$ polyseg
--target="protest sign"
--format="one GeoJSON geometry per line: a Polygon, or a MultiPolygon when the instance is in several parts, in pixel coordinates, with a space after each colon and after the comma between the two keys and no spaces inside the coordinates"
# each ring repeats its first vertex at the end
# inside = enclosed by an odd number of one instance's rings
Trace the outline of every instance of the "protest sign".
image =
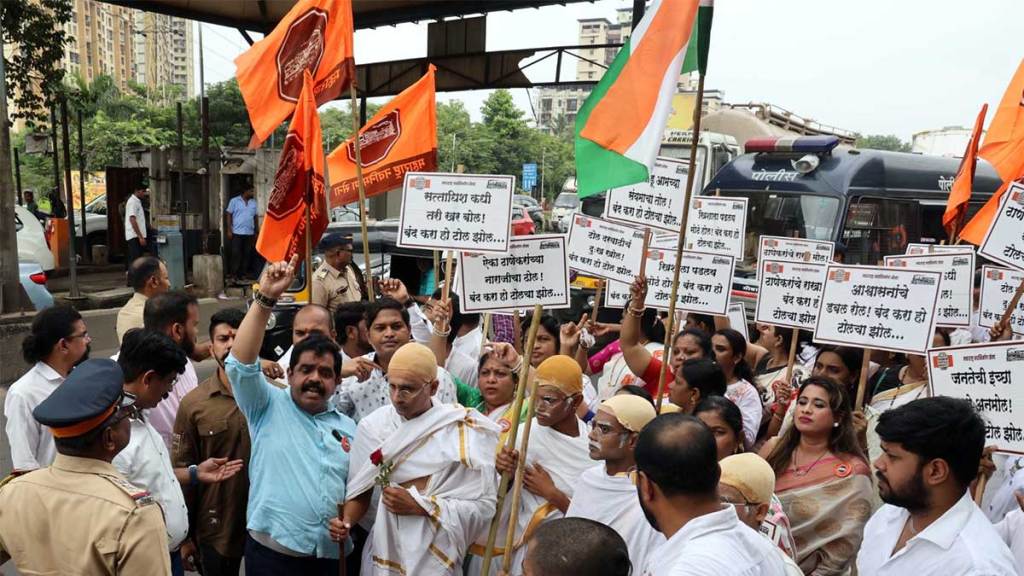
{"type": "Polygon", "coordinates": [[[1004,194],[998,211],[979,249],[979,255],[1017,269],[1024,269],[1024,210],[1024,184],[1013,182],[1004,194]]]}
{"type": "Polygon", "coordinates": [[[975,256],[973,252],[941,253],[907,256],[885,256],[884,261],[886,267],[936,271],[941,273],[939,300],[936,310],[936,322],[937,326],[958,327],[969,327],[972,309],[975,256]]]}
{"type": "Polygon", "coordinates": [[[464,250],[476,252],[507,252],[509,243],[512,201],[515,184],[514,176],[434,173],[406,173],[403,185],[403,195],[401,207],[398,246],[444,250],[464,250]]]}
{"type": "Polygon", "coordinates": [[[607,281],[605,284],[605,300],[604,305],[606,308],[621,309],[629,302],[630,296],[630,285],[615,281],[607,281]]]}
{"type": "Polygon", "coordinates": [[[745,236],[748,199],[744,198],[698,196],[693,198],[687,224],[685,249],[732,256],[742,260],[745,236]]]}
{"type": "Polygon", "coordinates": [[[997,445],[1001,451],[1024,452],[1024,342],[1003,342],[933,349],[928,352],[929,385],[933,396],[945,396],[969,400],[986,422],[986,445],[997,445]]]}
{"type": "Polygon", "coordinates": [[[727,315],[729,319],[731,328],[741,333],[745,340],[749,341],[749,336],[745,308],[743,304],[739,302],[734,302],[729,304],[727,315]]]}
{"type": "MultiPolygon", "coordinates": [[[[727,315],[735,260],[730,256],[697,252],[683,251],[680,267],[679,284],[676,301],[676,311],[690,312],[722,316],[727,315]]],[[[675,252],[658,249],[649,249],[645,272],[648,283],[648,291],[645,306],[665,310],[669,309],[674,272],[675,252]]]]}
{"type": "Polygon", "coordinates": [[[830,264],[827,268],[825,284],[814,332],[815,342],[923,355],[933,340],[935,318],[934,312],[939,296],[940,272],[908,270],[877,267],[830,264]]]}
{"type": "Polygon", "coordinates": [[[907,247],[905,254],[910,255],[935,254],[962,253],[966,252],[975,253],[973,245],[943,245],[916,243],[909,243],[907,247]]]}
{"type": "MultiPolygon", "coordinates": [[[[991,328],[999,322],[1010,304],[1018,287],[1024,279],[1024,272],[1017,270],[1001,268],[985,265],[982,269],[982,276],[978,325],[984,328],[991,328]]],[[[1011,330],[1016,334],[1024,334],[1024,300],[1021,300],[1013,312],[1009,322],[1011,330]]]]}
{"type": "Polygon", "coordinates": [[[647,231],[592,217],[577,213],[573,215],[568,235],[568,258],[570,268],[590,276],[627,283],[631,283],[639,273],[642,264],[645,239],[647,231]]]}
{"type": "Polygon", "coordinates": [[[788,262],[761,259],[758,263],[759,285],[755,317],[756,322],[792,328],[813,330],[815,326],[824,283],[827,265],[797,262],[788,262]]]}
{"type": "Polygon", "coordinates": [[[758,258],[759,262],[766,259],[776,261],[815,264],[827,264],[833,261],[834,243],[830,241],[822,241],[794,238],[771,236],[761,236],[759,245],[758,258]]]}
{"type": "Polygon", "coordinates": [[[675,232],[679,231],[683,209],[688,167],[685,161],[667,158],[657,158],[648,180],[640,183],[612,189],[607,192],[604,215],[607,219],[634,225],[675,232]]]}
{"type": "Polygon", "coordinates": [[[460,305],[462,313],[475,313],[491,311],[507,311],[540,305],[547,309],[568,308],[570,302],[569,279],[566,255],[566,244],[564,235],[545,235],[512,238],[508,254],[491,254],[468,252],[459,252],[459,283],[460,305]]]}

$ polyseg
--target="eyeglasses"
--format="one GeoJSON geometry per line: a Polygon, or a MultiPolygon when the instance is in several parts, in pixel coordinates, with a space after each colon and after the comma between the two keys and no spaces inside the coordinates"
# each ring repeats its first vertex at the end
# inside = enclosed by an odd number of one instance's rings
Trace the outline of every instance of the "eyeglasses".
{"type": "Polygon", "coordinates": [[[84,338],[88,339],[89,337],[89,332],[87,331],[83,331],[82,333],[78,334],[73,334],[66,337],[65,340],[71,341],[72,340],[79,338],[84,338]]]}
{"type": "Polygon", "coordinates": [[[720,497],[720,501],[722,504],[729,505],[736,507],[755,507],[759,504],[745,501],[737,502],[732,501],[724,497],[720,497]]]}
{"type": "Polygon", "coordinates": [[[417,387],[405,386],[395,386],[389,387],[392,393],[399,398],[403,399],[407,399],[415,396],[427,388],[427,385],[417,387]]]}
{"type": "Polygon", "coordinates": [[[136,399],[135,395],[127,392],[123,392],[117,410],[109,421],[106,427],[112,427],[116,425],[126,418],[137,419],[138,415],[138,409],[135,405],[136,399]]]}

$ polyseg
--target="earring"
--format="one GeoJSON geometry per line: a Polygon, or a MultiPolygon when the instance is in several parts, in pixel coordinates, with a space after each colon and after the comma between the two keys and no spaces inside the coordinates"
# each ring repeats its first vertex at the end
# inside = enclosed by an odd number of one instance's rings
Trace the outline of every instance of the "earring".
{"type": "Polygon", "coordinates": [[[833,424],[834,429],[839,427],[839,423],[837,422],[833,424]]]}

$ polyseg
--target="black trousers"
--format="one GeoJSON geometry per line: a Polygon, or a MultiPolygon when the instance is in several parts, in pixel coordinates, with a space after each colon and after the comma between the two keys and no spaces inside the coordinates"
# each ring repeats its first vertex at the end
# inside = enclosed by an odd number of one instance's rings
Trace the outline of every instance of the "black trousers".
{"type": "Polygon", "coordinates": [[[156,256],[157,252],[155,246],[155,237],[147,238],[147,246],[142,246],[138,238],[133,238],[127,241],[127,247],[128,255],[126,261],[126,268],[130,267],[131,263],[137,258],[143,255],[148,254],[156,256]]]}
{"type": "Polygon", "coordinates": [[[260,544],[247,535],[245,550],[245,564],[246,576],[291,576],[295,575],[312,576],[336,576],[339,571],[339,560],[308,557],[294,557],[278,553],[260,544]]]}
{"type": "Polygon", "coordinates": [[[230,258],[231,265],[229,269],[229,276],[240,278],[248,276],[251,272],[253,256],[255,249],[255,235],[247,235],[233,234],[230,242],[231,250],[230,258]]]}
{"type": "Polygon", "coordinates": [[[203,576],[239,576],[242,559],[241,557],[235,558],[222,556],[211,546],[204,544],[200,544],[200,553],[203,576]]]}

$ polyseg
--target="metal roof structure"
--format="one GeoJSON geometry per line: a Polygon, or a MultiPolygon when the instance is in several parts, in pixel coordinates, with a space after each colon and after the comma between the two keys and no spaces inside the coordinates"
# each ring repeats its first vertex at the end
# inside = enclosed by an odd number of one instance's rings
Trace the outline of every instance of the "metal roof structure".
{"type": "MultiPolygon", "coordinates": [[[[354,24],[356,29],[396,25],[401,23],[425,20],[436,20],[495,12],[574,3],[592,0],[352,0],[354,24]]],[[[250,31],[265,33],[270,31],[295,3],[295,0],[99,0],[107,3],[250,31]]]]}

